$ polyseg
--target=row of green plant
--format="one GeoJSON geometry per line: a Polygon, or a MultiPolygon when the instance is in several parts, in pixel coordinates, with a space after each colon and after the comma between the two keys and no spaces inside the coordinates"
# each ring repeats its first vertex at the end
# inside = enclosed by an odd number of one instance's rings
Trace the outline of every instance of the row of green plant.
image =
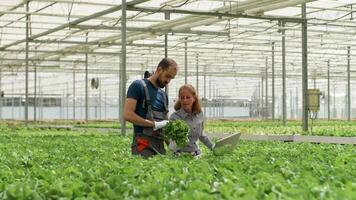
{"type": "Polygon", "coordinates": [[[236,149],[222,156],[215,156],[203,146],[203,155],[201,159],[194,159],[190,155],[174,156],[170,153],[164,156],[157,156],[147,160],[137,156],[131,156],[130,151],[131,137],[114,134],[102,134],[91,129],[82,132],[63,130],[49,130],[9,129],[3,127],[0,133],[0,199],[173,199],[324,199],[353,199],[356,195],[356,146],[342,145],[298,143],[262,142],[241,141],[236,149]]]}
{"type": "MultiPolygon", "coordinates": [[[[216,120],[208,120],[205,124],[205,132],[210,133],[232,133],[241,132],[249,134],[270,134],[305,135],[328,136],[356,136],[356,121],[324,121],[318,120],[309,123],[309,131],[306,132],[302,130],[302,122],[298,121],[287,121],[286,126],[283,125],[281,121],[238,121],[216,120]]],[[[13,129],[22,128],[26,127],[30,129],[45,129],[49,128],[56,129],[69,129],[71,128],[61,127],[61,123],[52,123],[47,124],[43,122],[37,123],[31,123],[27,126],[22,122],[3,122],[1,126],[7,126],[13,129]]],[[[118,121],[90,121],[88,122],[78,122],[70,125],[69,127],[80,128],[94,128],[120,129],[121,127],[118,121]]],[[[132,132],[133,125],[130,123],[126,123],[126,127],[129,129],[128,132],[132,132]]]]}
{"type": "Polygon", "coordinates": [[[213,121],[207,121],[205,128],[205,132],[212,133],[230,133],[241,132],[249,134],[269,134],[304,135],[329,136],[356,136],[356,122],[334,121],[318,121],[309,123],[309,131],[305,132],[302,128],[302,123],[299,121],[288,121],[285,127],[282,122],[264,121],[225,121],[215,120],[213,121]]]}
{"type": "MultiPolygon", "coordinates": [[[[26,124],[24,121],[0,121],[0,126],[6,126],[12,129],[32,129],[36,130],[53,129],[60,130],[64,129],[81,128],[96,128],[101,129],[99,128],[108,129],[120,129],[121,127],[119,122],[117,121],[90,121],[86,122],[82,121],[78,121],[74,123],[72,122],[56,121],[42,122],[44,121],[34,122],[30,122],[26,124]]],[[[126,126],[127,129],[133,129],[133,125],[131,123],[127,123],[126,126]]]]}

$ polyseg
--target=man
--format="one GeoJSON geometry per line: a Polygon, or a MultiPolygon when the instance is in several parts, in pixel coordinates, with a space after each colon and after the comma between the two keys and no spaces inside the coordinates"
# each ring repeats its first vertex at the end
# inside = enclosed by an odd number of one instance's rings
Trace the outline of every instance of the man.
{"type": "Polygon", "coordinates": [[[129,86],[125,103],[123,116],[125,120],[134,124],[134,131],[131,149],[133,155],[141,155],[146,158],[158,154],[165,154],[164,142],[162,138],[163,132],[162,128],[168,123],[168,95],[161,89],[169,84],[172,79],[174,79],[177,73],[177,65],[175,61],[169,58],[163,58],[157,66],[156,70],[149,78],[141,80],[136,80],[129,86]]]}

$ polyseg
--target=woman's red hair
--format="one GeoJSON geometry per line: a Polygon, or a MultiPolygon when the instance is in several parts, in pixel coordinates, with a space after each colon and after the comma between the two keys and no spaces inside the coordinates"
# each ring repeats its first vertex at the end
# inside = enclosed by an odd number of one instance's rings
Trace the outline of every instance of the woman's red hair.
{"type": "Polygon", "coordinates": [[[192,112],[196,114],[200,113],[202,111],[201,108],[201,104],[199,98],[195,89],[192,85],[188,84],[181,86],[178,93],[178,99],[174,106],[174,108],[176,111],[180,109],[181,107],[181,103],[180,99],[181,93],[183,90],[187,90],[188,91],[192,94],[195,99],[195,103],[194,101],[192,108],[192,112]]]}

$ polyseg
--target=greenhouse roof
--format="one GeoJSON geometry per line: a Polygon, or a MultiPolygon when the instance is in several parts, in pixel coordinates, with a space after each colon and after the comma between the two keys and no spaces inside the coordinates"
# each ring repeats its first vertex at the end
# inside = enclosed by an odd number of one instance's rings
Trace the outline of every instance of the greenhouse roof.
{"type": "MultiPolygon", "coordinates": [[[[325,90],[329,62],[332,83],[337,87],[341,87],[344,93],[347,75],[348,55],[351,67],[355,65],[356,30],[355,9],[356,0],[287,0],[247,0],[243,1],[201,0],[134,0],[127,3],[126,38],[127,45],[126,60],[127,85],[133,80],[141,77],[145,69],[154,70],[157,64],[165,55],[165,37],[167,37],[167,55],[177,61],[179,68],[179,73],[176,80],[172,81],[171,87],[174,91],[184,83],[185,65],[187,66],[188,82],[197,86],[196,74],[199,73],[199,91],[203,91],[205,73],[207,80],[206,85],[213,85],[217,92],[216,96],[231,98],[250,98],[261,84],[261,79],[267,79],[271,85],[272,61],[276,80],[276,92],[280,93],[282,70],[282,37],[285,37],[285,55],[287,84],[289,89],[301,87],[302,73],[302,51],[301,4],[306,2],[308,29],[307,37],[308,47],[308,63],[309,79],[318,81],[318,87],[325,90]]],[[[25,91],[26,41],[26,16],[29,20],[28,36],[28,57],[30,74],[36,71],[42,82],[41,88],[42,92],[62,94],[71,82],[73,73],[78,73],[76,81],[78,93],[83,92],[85,88],[83,83],[87,57],[90,77],[96,76],[100,78],[108,91],[118,91],[121,47],[121,0],[31,0],[26,12],[26,0],[2,0],[0,4],[0,53],[2,77],[1,86],[3,90],[11,90],[21,94],[25,91]]],[[[30,91],[34,90],[33,84],[34,76],[30,75],[30,91]]],[[[351,78],[356,78],[355,70],[351,68],[351,78]]],[[[176,96],[172,91],[169,96],[176,96]]]]}

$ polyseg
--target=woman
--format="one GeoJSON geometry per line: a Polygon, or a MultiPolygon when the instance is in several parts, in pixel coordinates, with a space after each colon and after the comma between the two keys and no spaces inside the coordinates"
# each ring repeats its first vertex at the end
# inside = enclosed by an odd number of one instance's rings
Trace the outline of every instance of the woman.
{"type": "Polygon", "coordinates": [[[182,148],[175,147],[174,141],[170,144],[170,148],[174,151],[175,154],[182,152],[186,152],[190,153],[198,158],[201,156],[201,152],[197,143],[199,139],[203,144],[205,144],[211,151],[214,147],[214,145],[207,136],[203,134],[204,120],[204,116],[201,107],[199,99],[193,86],[189,84],[184,85],[179,89],[178,100],[175,104],[174,109],[175,107],[175,112],[170,116],[170,120],[175,120],[179,119],[184,120],[188,124],[190,128],[189,136],[189,141],[188,145],[182,148]]]}

